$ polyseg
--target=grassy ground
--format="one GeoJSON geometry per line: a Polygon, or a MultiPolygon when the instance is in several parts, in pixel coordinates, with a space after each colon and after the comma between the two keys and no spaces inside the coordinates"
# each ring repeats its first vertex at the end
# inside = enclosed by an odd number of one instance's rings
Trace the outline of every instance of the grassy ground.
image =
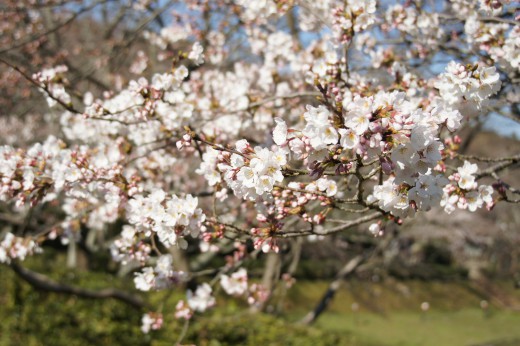
{"type": "MultiPolygon", "coordinates": [[[[367,345],[409,346],[414,345],[494,345],[507,346],[520,345],[520,312],[507,309],[494,299],[487,297],[491,302],[487,310],[481,309],[482,294],[464,283],[422,282],[388,282],[384,284],[369,284],[362,282],[351,282],[340,290],[325,313],[318,319],[316,326],[323,330],[347,333],[354,344],[367,345]],[[431,308],[424,313],[420,308],[421,302],[428,302],[431,308]]],[[[288,303],[291,318],[295,320],[301,318],[304,312],[309,310],[326,287],[325,283],[313,283],[301,282],[293,288],[291,296],[292,301],[288,303]]],[[[512,304],[516,304],[520,294],[507,283],[497,286],[512,304]]]]}
{"type": "MultiPolygon", "coordinates": [[[[493,284],[494,299],[465,282],[456,283],[387,280],[383,283],[348,282],[340,290],[331,303],[329,308],[318,320],[314,329],[293,324],[313,308],[327,288],[327,283],[322,281],[299,281],[289,291],[284,302],[274,302],[274,308],[281,308],[282,318],[278,319],[263,315],[248,315],[245,303],[218,294],[218,307],[193,322],[185,341],[200,345],[313,345],[377,346],[414,345],[473,345],[520,346],[520,311],[511,309],[520,305],[520,292],[509,283],[493,284]],[[489,308],[486,313],[479,307],[483,299],[489,300],[489,308]],[[420,307],[423,302],[429,302],[430,310],[424,313],[420,307]]],[[[86,300],[75,297],[37,292],[18,278],[6,266],[0,266],[0,346],[77,345],[174,345],[182,326],[172,318],[175,302],[185,294],[181,290],[150,294],[152,305],[159,306],[162,298],[169,295],[164,309],[166,324],[162,331],[145,336],[139,330],[141,313],[113,300],[86,300]]],[[[94,289],[110,286],[122,287],[133,286],[131,282],[115,280],[109,275],[101,273],[73,272],[62,270],[49,273],[56,280],[94,289]]],[[[30,266],[45,273],[47,268],[35,262],[30,266]]]]}
{"type": "Polygon", "coordinates": [[[430,311],[424,314],[416,312],[395,312],[385,317],[371,313],[346,314],[330,313],[321,317],[316,326],[324,330],[348,332],[353,340],[361,344],[403,346],[419,345],[423,346],[452,345],[493,345],[500,344],[520,345],[520,314],[507,311],[494,312],[490,317],[484,317],[481,310],[468,308],[453,312],[441,311],[430,311]]]}

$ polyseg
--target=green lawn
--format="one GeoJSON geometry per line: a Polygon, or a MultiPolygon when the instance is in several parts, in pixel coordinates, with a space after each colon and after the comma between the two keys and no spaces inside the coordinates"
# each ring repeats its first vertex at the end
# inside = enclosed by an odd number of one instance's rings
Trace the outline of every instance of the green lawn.
{"type": "Polygon", "coordinates": [[[417,312],[396,312],[389,314],[385,317],[371,313],[346,314],[330,313],[323,315],[316,324],[320,329],[341,332],[348,332],[351,338],[360,344],[383,345],[395,346],[400,345],[422,345],[426,346],[451,345],[472,345],[489,344],[496,345],[500,342],[510,341],[506,345],[520,345],[520,313],[508,311],[497,311],[488,317],[484,317],[482,311],[477,309],[465,309],[454,312],[442,311],[429,311],[425,314],[417,312]]]}
{"type": "MultiPolygon", "coordinates": [[[[326,312],[321,315],[315,325],[318,329],[346,333],[354,345],[422,345],[448,345],[473,345],[516,346],[520,345],[520,311],[504,308],[492,299],[487,314],[479,307],[483,297],[465,283],[427,282],[416,281],[402,282],[393,281],[377,284],[355,281],[346,284],[340,289],[326,312]],[[420,305],[426,300],[432,308],[426,312],[421,312],[420,305]],[[357,313],[352,311],[353,302],[359,306],[357,313]]],[[[315,304],[326,288],[325,282],[300,282],[290,291],[287,311],[292,320],[298,320],[315,304]]],[[[520,292],[508,283],[496,284],[496,288],[516,306],[520,297],[520,292]]]]}

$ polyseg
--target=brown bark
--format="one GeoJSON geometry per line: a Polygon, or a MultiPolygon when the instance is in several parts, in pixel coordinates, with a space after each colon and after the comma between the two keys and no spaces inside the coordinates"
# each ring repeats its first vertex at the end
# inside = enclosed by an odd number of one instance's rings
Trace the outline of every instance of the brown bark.
{"type": "Polygon", "coordinates": [[[262,286],[269,291],[269,297],[263,304],[259,305],[254,305],[250,308],[252,312],[258,312],[262,311],[266,308],[267,304],[272,296],[273,290],[280,276],[281,266],[281,255],[275,252],[271,252],[267,254],[262,279],[262,286]]]}
{"type": "Polygon", "coordinates": [[[16,274],[36,289],[43,291],[66,294],[75,295],[82,298],[97,299],[102,299],[113,298],[131,306],[137,309],[142,309],[148,307],[148,304],[139,297],[123,291],[113,288],[108,288],[97,291],[85,289],[70,285],[57,282],[50,279],[44,275],[32,271],[19,265],[18,263],[11,263],[11,267],[16,274]]]}

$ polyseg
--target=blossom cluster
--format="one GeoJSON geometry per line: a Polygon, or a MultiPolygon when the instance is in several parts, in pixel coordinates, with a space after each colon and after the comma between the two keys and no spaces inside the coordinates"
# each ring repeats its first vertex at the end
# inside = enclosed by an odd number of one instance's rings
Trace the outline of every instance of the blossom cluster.
{"type": "Polygon", "coordinates": [[[142,263],[146,263],[146,262],[150,256],[152,249],[151,245],[145,242],[146,237],[143,235],[138,233],[135,228],[129,225],[124,225],[121,232],[121,236],[110,245],[110,249],[112,257],[115,261],[120,262],[124,265],[133,262],[142,263]]]}
{"type": "Polygon", "coordinates": [[[494,66],[488,67],[478,64],[465,66],[459,63],[452,61],[447,65],[445,73],[441,74],[439,79],[435,86],[439,91],[442,98],[450,106],[459,108],[459,110],[468,109],[469,112],[475,108],[480,109],[485,106],[490,96],[497,93],[501,86],[500,77],[494,66]]]}
{"type": "Polygon", "coordinates": [[[40,249],[38,245],[34,240],[15,236],[15,235],[11,233],[7,233],[4,238],[0,243],[0,263],[10,263],[11,260],[14,259],[24,260],[27,256],[31,255],[36,252],[40,249]]]}
{"type": "Polygon", "coordinates": [[[216,300],[212,294],[213,291],[211,286],[207,283],[204,283],[196,287],[195,291],[188,289],[186,295],[186,301],[182,300],[179,301],[176,306],[175,317],[177,319],[183,319],[187,320],[191,319],[194,314],[198,312],[201,313],[211,308],[216,304],[216,300]]]}
{"type": "Polygon", "coordinates": [[[167,288],[184,280],[186,276],[181,272],[177,272],[173,270],[173,264],[171,255],[163,255],[158,258],[157,259],[155,267],[143,267],[140,272],[135,273],[134,281],[136,288],[142,291],[149,291],[153,289],[158,290],[167,288]]]}
{"type": "Polygon", "coordinates": [[[376,19],[375,15],[376,9],[376,0],[363,0],[361,1],[347,3],[346,7],[336,7],[333,11],[333,24],[332,29],[338,42],[342,44],[347,44],[351,41],[354,34],[365,30],[375,23],[376,19]]]}
{"type": "Polygon", "coordinates": [[[199,312],[203,312],[210,308],[214,306],[216,302],[214,297],[212,295],[212,289],[210,285],[206,283],[201,284],[203,285],[199,285],[195,291],[189,290],[187,292],[187,303],[189,307],[192,311],[199,312]]]}
{"type": "Polygon", "coordinates": [[[317,212],[313,211],[311,202],[318,201],[321,206],[329,206],[332,202],[334,196],[336,196],[338,189],[336,181],[323,176],[314,182],[307,183],[291,182],[285,187],[280,187],[272,191],[273,198],[265,201],[256,205],[257,213],[256,220],[260,223],[255,227],[253,227],[250,231],[254,238],[254,249],[260,249],[266,253],[271,251],[278,252],[279,248],[277,239],[273,236],[279,230],[283,228],[285,219],[293,215],[298,215],[305,222],[318,225],[325,221],[327,212],[331,209],[322,210],[317,212]]]}
{"type": "Polygon", "coordinates": [[[0,200],[7,201],[14,201],[18,208],[28,205],[33,206],[39,203],[51,202],[65,195],[62,208],[66,216],[59,226],[64,231],[62,241],[70,237],[80,229],[76,219],[85,218],[87,226],[93,229],[102,229],[105,224],[113,222],[117,219],[120,213],[122,204],[125,199],[122,190],[131,185],[126,184],[133,179],[126,180],[121,174],[121,166],[106,159],[106,150],[92,151],[86,146],[67,148],[64,142],[50,135],[45,142],[35,144],[25,150],[6,146],[0,147],[0,200]]]}
{"type": "Polygon", "coordinates": [[[184,198],[180,198],[174,195],[167,198],[167,194],[161,189],[157,189],[145,197],[139,194],[134,196],[129,200],[127,208],[127,215],[129,223],[134,225],[139,232],[143,232],[147,237],[153,237],[152,232],[157,235],[159,240],[167,247],[178,245],[185,248],[187,244],[183,237],[187,235],[198,236],[201,229],[201,224],[206,219],[202,209],[198,208],[198,198],[188,195],[184,198]]]}
{"type": "Polygon", "coordinates": [[[204,154],[202,163],[197,172],[204,175],[210,185],[214,185],[220,181],[219,172],[223,175],[225,181],[228,185],[238,197],[245,198],[253,200],[260,196],[267,196],[272,190],[275,184],[283,181],[282,167],[287,163],[286,152],[277,147],[274,151],[259,146],[252,148],[246,140],[240,140],[235,145],[236,151],[232,152],[218,152],[217,150],[211,149],[204,154]]]}
{"type": "Polygon", "coordinates": [[[465,161],[463,166],[458,168],[456,173],[448,177],[451,183],[445,186],[441,205],[447,213],[452,213],[456,208],[463,209],[467,209],[470,211],[475,211],[480,208],[485,204],[488,209],[494,205],[492,194],[493,194],[493,187],[486,185],[478,185],[475,175],[478,171],[478,166],[467,161],[465,161]]]}
{"type": "Polygon", "coordinates": [[[152,330],[160,330],[163,324],[163,317],[161,313],[147,313],[145,314],[144,314],[141,320],[141,331],[146,334],[147,334],[152,330]]]}
{"type": "Polygon", "coordinates": [[[82,168],[82,160],[78,157],[78,153],[64,148],[64,143],[51,135],[43,144],[37,143],[26,150],[16,149],[10,146],[0,146],[0,175],[1,181],[0,200],[7,201],[15,199],[20,206],[30,201],[34,204],[45,196],[50,191],[58,192],[62,190],[64,185],[73,183],[90,173],[87,169],[82,168]]]}
{"type": "Polygon", "coordinates": [[[68,67],[64,65],[60,65],[53,68],[45,69],[33,75],[33,79],[40,85],[42,93],[46,96],[46,100],[50,108],[53,107],[59,102],[68,105],[71,103],[71,98],[64,88],[67,81],[64,74],[68,71],[68,67]]]}
{"type": "Polygon", "coordinates": [[[225,292],[230,295],[242,295],[247,291],[248,287],[248,279],[247,272],[244,268],[240,268],[239,270],[235,272],[230,275],[223,274],[220,279],[220,283],[225,292]]]}
{"type": "Polygon", "coordinates": [[[467,20],[464,27],[468,43],[486,52],[502,67],[511,72],[519,71],[520,67],[520,59],[518,56],[518,51],[520,48],[520,29],[518,26],[511,28],[507,23],[488,23],[480,20],[477,13],[473,13],[467,20]]]}
{"type": "MultiPolygon", "coordinates": [[[[367,160],[383,155],[385,159],[381,161],[381,170],[390,177],[380,185],[376,185],[373,192],[368,199],[368,203],[377,203],[381,209],[399,217],[412,216],[418,210],[430,210],[433,206],[438,205],[443,195],[442,189],[449,181],[440,173],[435,174],[435,169],[442,156],[443,144],[438,137],[444,125],[450,131],[455,131],[460,127],[463,119],[460,112],[438,99],[428,107],[422,108],[407,98],[406,94],[397,92],[389,93],[380,92],[375,95],[367,97],[354,96],[343,102],[344,108],[341,114],[333,113],[323,105],[318,107],[308,106],[305,115],[306,125],[303,130],[289,129],[283,121],[278,121],[273,134],[276,143],[281,145],[287,142],[289,150],[293,150],[297,156],[303,151],[292,143],[303,143],[308,142],[313,152],[308,160],[310,169],[322,175],[326,167],[336,167],[336,173],[352,171],[352,164],[348,164],[349,155],[358,155],[367,160]]],[[[477,69],[481,74],[489,70],[477,69]]],[[[331,191],[335,190],[334,186],[330,186],[331,191]]]]}
{"type": "Polygon", "coordinates": [[[242,19],[243,17],[247,22],[257,20],[265,21],[269,17],[277,13],[277,8],[276,1],[272,0],[263,0],[252,2],[245,0],[237,0],[237,4],[243,7],[242,19]]]}
{"type": "Polygon", "coordinates": [[[414,46],[417,47],[419,55],[424,57],[430,50],[437,48],[439,41],[444,36],[444,31],[440,25],[440,20],[437,13],[429,13],[413,6],[404,6],[400,4],[396,4],[389,7],[386,12],[385,18],[388,25],[387,30],[393,28],[397,29],[400,33],[407,35],[413,40],[414,46]]]}

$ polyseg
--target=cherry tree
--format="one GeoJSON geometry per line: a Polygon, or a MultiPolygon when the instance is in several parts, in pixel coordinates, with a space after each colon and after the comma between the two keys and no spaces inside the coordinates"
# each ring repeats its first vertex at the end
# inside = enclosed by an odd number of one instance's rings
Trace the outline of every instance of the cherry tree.
{"type": "MultiPolygon", "coordinates": [[[[4,145],[0,147],[0,198],[5,222],[12,226],[0,236],[0,262],[10,265],[19,275],[38,287],[92,297],[111,297],[148,309],[141,320],[144,333],[161,328],[166,313],[185,322],[218,304],[214,291],[219,288],[261,310],[274,289],[269,278],[279,277],[287,288],[292,283],[302,243],[358,228],[378,241],[376,248],[351,259],[337,276],[339,280],[374,255],[385,251],[394,229],[432,208],[442,208],[447,217],[458,208],[472,212],[501,203],[518,203],[518,190],[501,180],[501,171],[518,167],[520,155],[488,158],[466,155],[463,149],[472,136],[459,135],[492,114],[519,122],[520,30],[517,4],[507,0],[393,1],[294,0],[78,1],[7,1],[2,7],[1,60],[4,145]],[[24,259],[44,252],[47,244],[58,240],[70,249],[83,242],[91,251],[108,251],[140,291],[183,289],[190,282],[185,298],[161,313],[129,293],[112,290],[95,292],[56,283],[21,266],[24,259]],[[281,249],[290,249],[294,257],[287,273],[276,273],[269,267],[281,249]],[[266,256],[264,283],[248,279],[248,264],[266,256]],[[34,142],[32,135],[43,125],[49,129],[41,141],[34,142]],[[219,269],[208,265],[217,255],[227,260],[219,269]],[[24,136],[20,129],[34,129],[24,136]]],[[[323,306],[306,318],[310,322],[321,312],[323,306]]]]}

